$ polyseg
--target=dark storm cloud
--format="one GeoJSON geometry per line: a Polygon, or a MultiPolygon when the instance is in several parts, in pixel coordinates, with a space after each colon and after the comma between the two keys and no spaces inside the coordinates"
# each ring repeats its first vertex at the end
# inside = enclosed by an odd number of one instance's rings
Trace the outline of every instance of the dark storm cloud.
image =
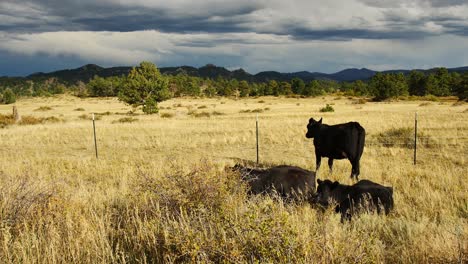
{"type": "Polygon", "coordinates": [[[240,17],[233,17],[225,18],[221,21],[215,22],[211,21],[206,17],[198,17],[194,16],[181,18],[182,17],[174,17],[157,10],[149,14],[141,14],[137,16],[131,15],[126,15],[109,17],[89,18],[79,18],[72,21],[82,26],[83,30],[100,31],[119,31],[123,32],[145,30],[157,30],[163,32],[187,33],[196,32],[218,33],[231,32],[245,32],[249,30],[246,26],[242,26],[240,17]]]}
{"type": "Polygon", "coordinates": [[[12,16],[12,6],[26,22],[13,22],[0,25],[0,30],[6,31],[29,32],[61,31],[74,30],[109,31],[133,31],[154,29],[164,32],[175,32],[179,33],[194,32],[239,32],[249,30],[241,24],[246,21],[242,17],[264,7],[254,1],[241,3],[225,7],[214,7],[192,12],[183,10],[183,8],[161,6],[147,7],[135,5],[131,6],[106,2],[85,1],[81,2],[67,0],[63,1],[28,1],[34,8],[27,8],[23,9],[13,1],[8,0],[2,4],[10,4],[10,13],[6,7],[0,14],[12,16]],[[53,21],[44,18],[53,17],[53,21]]]}
{"type": "Polygon", "coordinates": [[[426,5],[434,7],[449,7],[454,6],[467,5],[468,3],[466,0],[415,0],[411,1],[403,0],[360,0],[360,2],[364,3],[369,6],[377,7],[382,8],[393,8],[398,7],[409,4],[416,5],[426,5]]]}
{"type": "MultiPolygon", "coordinates": [[[[438,33],[446,33],[466,36],[466,21],[451,15],[438,15],[428,14],[422,17],[414,17],[396,8],[408,2],[399,0],[390,1],[386,0],[375,1],[361,0],[365,5],[382,8],[382,16],[378,21],[385,23],[377,29],[372,27],[372,22],[363,17],[355,16],[354,19],[364,21],[359,25],[323,25],[319,23],[315,28],[308,27],[307,17],[303,17],[281,10],[271,2],[261,1],[241,1],[234,4],[229,2],[214,4],[218,2],[199,1],[195,4],[190,1],[184,1],[168,2],[164,4],[152,1],[117,1],[113,0],[101,1],[84,0],[80,1],[64,0],[46,0],[24,1],[20,4],[12,0],[4,0],[0,5],[0,15],[4,16],[5,23],[0,23],[0,31],[24,33],[31,33],[57,31],[107,31],[126,32],[144,30],[156,30],[169,33],[225,33],[248,32],[265,33],[281,35],[289,35],[298,40],[332,40],[341,41],[355,39],[406,39],[423,38],[438,33]],[[427,21],[444,27],[438,32],[424,29],[427,21]],[[264,15],[251,16],[254,12],[268,10],[278,15],[264,15]],[[266,28],[258,27],[260,21],[266,28]]],[[[468,4],[466,0],[419,0],[413,2],[413,5],[443,7],[447,7],[468,4]]],[[[296,5],[300,6],[303,2],[297,1],[296,5]]]]}

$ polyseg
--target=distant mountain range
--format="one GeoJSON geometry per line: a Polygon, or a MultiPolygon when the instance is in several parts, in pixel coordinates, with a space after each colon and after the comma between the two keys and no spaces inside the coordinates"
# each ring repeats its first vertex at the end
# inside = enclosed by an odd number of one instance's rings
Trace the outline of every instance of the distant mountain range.
{"type": "MultiPolygon", "coordinates": [[[[168,74],[172,75],[183,74],[205,78],[216,78],[219,76],[228,79],[246,80],[252,82],[263,82],[271,80],[282,81],[289,81],[296,77],[300,78],[306,82],[317,79],[322,80],[347,81],[367,80],[379,72],[364,68],[359,69],[355,68],[346,69],[335,73],[329,74],[324,73],[303,71],[290,73],[284,73],[273,71],[264,71],[253,75],[241,69],[231,71],[223,67],[216,66],[212,64],[209,64],[199,68],[188,66],[158,68],[164,74],[168,74]]],[[[79,81],[87,82],[95,76],[105,77],[127,75],[133,67],[114,67],[106,68],[93,64],[88,64],[81,67],[74,69],[61,70],[47,73],[34,73],[24,78],[29,79],[46,79],[54,77],[65,82],[72,83],[79,81]]],[[[453,68],[448,69],[449,72],[468,72],[468,66],[463,67],[453,68]]],[[[412,70],[388,70],[381,73],[402,73],[407,74],[412,70]]],[[[433,71],[434,69],[415,69],[419,71],[426,72],[433,71]]]]}

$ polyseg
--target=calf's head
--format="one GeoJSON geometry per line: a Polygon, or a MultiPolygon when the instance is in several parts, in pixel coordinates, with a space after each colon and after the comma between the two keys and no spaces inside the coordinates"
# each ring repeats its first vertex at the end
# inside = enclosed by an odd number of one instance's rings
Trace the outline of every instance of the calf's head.
{"type": "Polygon", "coordinates": [[[308,123],[307,128],[306,138],[313,138],[318,134],[320,126],[321,126],[322,122],[322,118],[318,121],[317,121],[312,118],[310,118],[308,123]]]}
{"type": "Polygon", "coordinates": [[[329,180],[325,180],[323,181],[319,179],[317,179],[317,181],[318,185],[317,190],[313,199],[313,202],[321,205],[326,207],[329,205],[333,198],[333,194],[332,193],[335,188],[338,187],[339,183],[338,181],[333,182],[329,180]]]}

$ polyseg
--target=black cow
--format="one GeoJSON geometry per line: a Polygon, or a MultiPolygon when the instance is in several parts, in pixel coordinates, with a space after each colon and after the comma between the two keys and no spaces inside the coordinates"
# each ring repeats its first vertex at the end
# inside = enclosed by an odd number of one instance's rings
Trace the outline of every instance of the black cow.
{"type": "Polygon", "coordinates": [[[318,186],[316,194],[314,196],[313,201],[327,208],[331,203],[336,204],[335,211],[341,213],[341,221],[345,219],[350,220],[353,215],[362,211],[375,211],[380,214],[383,207],[385,214],[388,214],[394,205],[393,196],[393,188],[384,186],[381,185],[368,180],[362,180],[351,186],[340,184],[336,181],[324,180],[317,179],[318,186]]]}
{"type": "Polygon", "coordinates": [[[266,169],[249,168],[238,164],[231,168],[235,171],[240,172],[242,179],[246,181],[249,186],[249,193],[253,194],[268,193],[275,191],[283,197],[289,198],[310,200],[315,190],[315,173],[295,166],[281,165],[266,169]]]}
{"type": "Polygon", "coordinates": [[[334,125],[330,125],[322,124],[322,118],[318,121],[316,121],[312,118],[310,118],[307,128],[308,130],[306,134],[306,138],[314,138],[315,153],[316,159],[316,173],[319,169],[321,164],[321,157],[328,157],[328,165],[332,171],[333,161],[335,159],[343,159],[347,158],[352,164],[351,178],[355,177],[357,181],[360,171],[359,161],[363,152],[365,140],[365,129],[357,122],[352,122],[334,125]]]}

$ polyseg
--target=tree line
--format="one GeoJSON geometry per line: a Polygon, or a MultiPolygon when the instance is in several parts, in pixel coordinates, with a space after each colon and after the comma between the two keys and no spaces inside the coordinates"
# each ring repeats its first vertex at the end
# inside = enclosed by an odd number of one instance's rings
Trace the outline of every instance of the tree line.
{"type": "Polygon", "coordinates": [[[219,77],[213,79],[196,77],[181,73],[174,75],[162,75],[155,65],[149,62],[143,62],[138,66],[133,68],[127,76],[100,77],[96,76],[87,83],[80,81],[72,85],[66,85],[55,78],[51,78],[44,80],[28,80],[4,77],[0,79],[0,102],[8,104],[14,102],[17,96],[49,96],[57,94],[70,93],[80,97],[108,97],[117,96],[123,101],[136,106],[143,106],[145,112],[150,113],[157,112],[157,102],[174,97],[191,96],[202,97],[225,96],[245,97],[252,96],[297,96],[310,97],[339,92],[351,96],[362,96],[371,97],[376,101],[405,96],[458,96],[460,100],[468,100],[468,71],[462,74],[455,72],[449,73],[446,68],[439,68],[429,73],[418,71],[412,71],[408,74],[398,73],[378,73],[370,79],[365,81],[358,80],[353,82],[338,82],[330,80],[313,80],[307,83],[299,78],[294,78],[290,81],[280,81],[272,80],[260,83],[234,79],[226,79],[219,77]]]}

